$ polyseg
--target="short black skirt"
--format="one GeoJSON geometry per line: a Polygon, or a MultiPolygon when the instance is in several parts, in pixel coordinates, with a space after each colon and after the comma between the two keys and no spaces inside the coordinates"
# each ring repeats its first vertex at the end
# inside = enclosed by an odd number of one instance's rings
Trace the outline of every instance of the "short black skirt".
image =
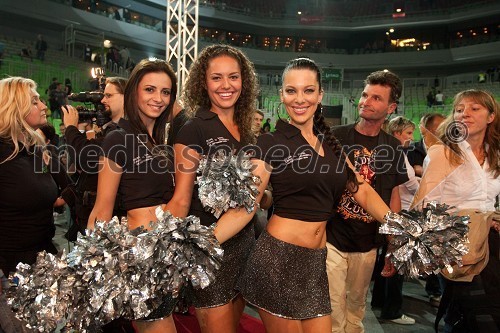
{"type": "Polygon", "coordinates": [[[167,295],[163,297],[162,302],[159,307],[152,311],[147,317],[139,319],[139,321],[153,321],[161,319],[170,316],[173,312],[178,301],[178,298],[173,298],[171,293],[168,293],[167,295]]]}
{"type": "Polygon", "coordinates": [[[321,249],[312,249],[299,246],[276,239],[264,230],[256,243],[254,250],[248,259],[246,268],[238,283],[238,288],[247,302],[273,315],[289,319],[300,320],[330,315],[331,309],[326,268],[326,258],[327,252],[326,247],[321,249]]]}
{"type": "Polygon", "coordinates": [[[227,304],[240,293],[235,289],[238,280],[242,273],[247,259],[255,243],[255,237],[253,221],[251,221],[245,228],[229,240],[222,244],[224,252],[222,265],[216,272],[214,282],[204,289],[192,290],[192,303],[197,308],[208,308],[220,306],[227,304]]]}

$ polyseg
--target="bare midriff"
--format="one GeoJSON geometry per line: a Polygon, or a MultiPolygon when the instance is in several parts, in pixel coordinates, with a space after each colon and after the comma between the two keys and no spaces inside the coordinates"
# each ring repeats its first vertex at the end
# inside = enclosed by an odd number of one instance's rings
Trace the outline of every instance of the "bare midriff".
{"type": "Polygon", "coordinates": [[[138,208],[127,211],[128,225],[129,229],[134,229],[138,227],[143,226],[148,230],[150,222],[156,222],[157,218],[155,212],[158,205],[154,205],[156,206],[144,207],[138,208]]]}
{"type": "Polygon", "coordinates": [[[269,221],[267,228],[268,233],[276,238],[285,242],[304,247],[313,249],[324,248],[326,245],[326,236],[325,231],[326,225],[326,221],[314,222],[307,222],[305,221],[281,217],[277,215],[273,215],[269,221]]]}

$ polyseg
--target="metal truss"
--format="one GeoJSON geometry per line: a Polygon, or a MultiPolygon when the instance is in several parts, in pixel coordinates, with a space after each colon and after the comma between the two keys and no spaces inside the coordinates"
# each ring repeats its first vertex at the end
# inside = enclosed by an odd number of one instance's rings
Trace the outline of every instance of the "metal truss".
{"type": "Polygon", "coordinates": [[[190,64],[196,60],[198,49],[198,28],[199,0],[167,0],[167,7],[166,42],[166,58],[171,64],[176,72],[178,80],[178,94],[181,92],[188,75],[190,64]]]}

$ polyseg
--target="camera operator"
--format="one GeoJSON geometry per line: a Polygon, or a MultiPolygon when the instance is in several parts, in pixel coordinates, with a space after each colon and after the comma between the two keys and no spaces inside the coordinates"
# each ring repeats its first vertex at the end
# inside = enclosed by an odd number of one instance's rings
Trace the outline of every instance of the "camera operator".
{"type": "MultiPolygon", "coordinates": [[[[66,126],[65,137],[70,159],[75,165],[80,174],[76,186],[75,214],[76,218],[72,228],[68,231],[67,238],[72,241],[76,240],[77,232],[84,233],[90,213],[94,205],[96,197],[98,174],[98,164],[101,146],[105,136],[116,128],[116,124],[124,114],[124,91],[127,79],[119,77],[108,77],[105,81],[104,92],[96,92],[75,94],[68,99],[84,102],[93,102],[97,110],[95,114],[99,128],[94,136],[87,136],[86,130],[79,130],[78,126],[89,117],[89,113],[93,116],[94,111],[78,109],[70,105],[62,107],[64,125],[66,126]],[[111,119],[106,123],[101,125],[103,114],[111,119]]],[[[126,212],[120,208],[121,200],[117,198],[113,214],[117,216],[126,216],[126,212]]]]}

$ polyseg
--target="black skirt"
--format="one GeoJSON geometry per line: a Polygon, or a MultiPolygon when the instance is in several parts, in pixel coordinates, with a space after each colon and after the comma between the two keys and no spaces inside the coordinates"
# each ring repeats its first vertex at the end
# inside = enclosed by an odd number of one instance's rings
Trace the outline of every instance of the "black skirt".
{"type": "Polygon", "coordinates": [[[321,249],[312,249],[299,246],[276,239],[265,230],[258,239],[254,249],[248,260],[245,270],[238,283],[238,288],[247,302],[278,317],[297,320],[307,319],[329,315],[331,310],[326,269],[326,258],[327,252],[326,247],[321,249]]]}
{"type": "Polygon", "coordinates": [[[236,289],[237,282],[242,273],[249,255],[255,243],[255,236],[253,223],[249,222],[245,228],[229,240],[222,244],[224,252],[222,265],[216,272],[215,277],[215,281],[210,284],[207,288],[203,289],[191,290],[192,294],[192,303],[197,308],[207,308],[221,306],[229,303],[232,299],[236,297],[239,293],[236,289]]]}
{"type": "Polygon", "coordinates": [[[147,317],[139,319],[139,321],[153,321],[161,319],[170,316],[173,312],[178,301],[178,298],[173,298],[171,293],[170,293],[163,297],[162,302],[159,307],[152,311],[147,317]]]}

